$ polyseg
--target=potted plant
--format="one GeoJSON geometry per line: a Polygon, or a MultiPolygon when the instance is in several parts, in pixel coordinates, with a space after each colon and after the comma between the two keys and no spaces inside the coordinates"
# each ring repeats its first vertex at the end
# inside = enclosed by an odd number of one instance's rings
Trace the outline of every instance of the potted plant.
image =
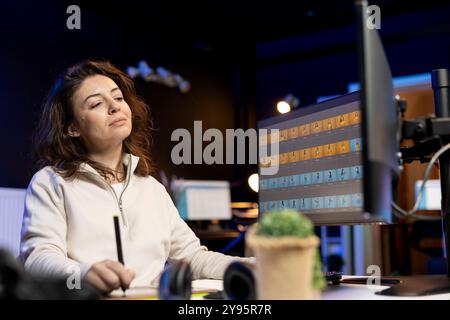
{"type": "Polygon", "coordinates": [[[257,298],[265,300],[280,299],[316,299],[320,297],[320,291],[325,285],[318,248],[320,240],[314,233],[313,225],[309,219],[302,213],[292,210],[265,212],[260,222],[249,228],[246,240],[249,247],[253,250],[256,257],[256,268],[255,272],[256,278],[257,298]]]}

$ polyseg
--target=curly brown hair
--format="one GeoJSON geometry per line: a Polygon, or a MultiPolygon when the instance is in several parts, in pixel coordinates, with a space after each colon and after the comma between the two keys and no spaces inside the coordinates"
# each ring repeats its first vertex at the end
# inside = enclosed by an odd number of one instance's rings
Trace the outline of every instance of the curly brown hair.
{"type": "Polygon", "coordinates": [[[86,78],[95,75],[103,75],[110,78],[117,84],[130,108],[132,113],[132,130],[129,136],[123,142],[124,151],[132,154],[141,158],[134,174],[144,177],[152,174],[153,168],[150,154],[152,123],[148,106],[137,96],[133,80],[125,73],[107,61],[93,60],[84,60],[68,68],[56,81],[45,100],[36,133],[33,140],[35,148],[32,156],[39,170],[47,165],[52,167],[65,178],[72,178],[76,175],[80,165],[84,162],[90,165],[101,174],[103,178],[107,179],[114,176],[114,171],[88,158],[88,153],[81,139],[72,137],[68,133],[68,128],[74,119],[72,98],[75,92],[86,78]]]}

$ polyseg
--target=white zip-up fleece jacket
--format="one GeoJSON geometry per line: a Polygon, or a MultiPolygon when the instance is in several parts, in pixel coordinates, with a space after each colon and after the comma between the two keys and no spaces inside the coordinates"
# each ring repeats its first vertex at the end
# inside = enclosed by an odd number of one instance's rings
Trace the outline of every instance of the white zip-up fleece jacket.
{"type": "Polygon", "coordinates": [[[249,262],[249,258],[242,258],[227,256],[220,253],[208,251],[200,242],[193,232],[181,218],[164,186],[151,177],[140,177],[133,174],[140,158],[130,154],[125,154],[123,160],[127,168],[127,176],[123,192],[116,195],[114,189],[92,167],[85,163],[80,166],[80,176],[72,180],[63,178],[49,166],[42,169],[33,176],[26,193],[20,256],[26,270],[32,273],[49,276],[65,277],[79,270],[83,278],[92,264],[106,259],[117,260],[117,252],[113,220],[113,216],[119,216],[124,260],[126,267],[132,269],[137,274],[130,286],[157,286],[166,261],[175,261],[182,260],[190,263],[194,278],[221,279],[228,264],[236,260],[249,262]]]}

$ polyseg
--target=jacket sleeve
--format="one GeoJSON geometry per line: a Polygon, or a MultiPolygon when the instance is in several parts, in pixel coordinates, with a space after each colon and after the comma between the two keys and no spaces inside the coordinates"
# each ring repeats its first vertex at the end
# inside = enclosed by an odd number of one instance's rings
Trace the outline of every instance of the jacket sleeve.
{"type": "Polygon", "coordinates": [[[171,221],[171,243],[169,256],[169,260],[183,260],[190,264],[193,274],[193,279],[222,279],[226,268],[232,261],[240,261],[248,263],[253,262],[253,258],[244,258],[225,255],[221,253],[210,251],[204,246],[201,245],[199,239],[180,216],[168,193],[165,190],[166,200],[171,221]]]}
{"type": "Polygon", "coordinates": [[[23,223],[22,226],[20,250],[20,259],[24,266],[25,270],[36,275],[52,277],[67,277],[79,272],[82,279],[91,266],[82,264],[67,257],[67,245],[66,241],[67,229],[67,219],[64,207],[63,192],[57,183],[55,176],[47,171],[42,170],[33,177],[27,190],[25,198],[23,223]]]}

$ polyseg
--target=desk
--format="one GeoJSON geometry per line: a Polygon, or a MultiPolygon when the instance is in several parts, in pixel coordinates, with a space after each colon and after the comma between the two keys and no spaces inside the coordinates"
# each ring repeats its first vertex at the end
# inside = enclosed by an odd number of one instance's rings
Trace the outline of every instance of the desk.
{"type": "Polygon", "coordinates": [[[206,246],[209,250],[213,251],[222,252],[229,255],[236,256],[245,256],[245,238],[238,238],[243,234],[237,230],[229,229],[212,228],[210,229],[192,229],[196,235],[200,240],[202,245],[206,246]]]}
{"type": "MultiPolygon", "coordinates": [[[[389,287],[385,286],[375,286],[371,290],[367,285],[353,284],[341,284],[334,286],[330,286],[322,292],[321,300],[326,300],[450,300],[450,293],[416,297],[396,297],[380,295],[374,293],[389,287]]],[[[223,289],[223,284],[221,280],[211,280],[206,279],[202,280],[194,280],[192,284],[193,292],[192,300],[201,300],[204,292],[212,292],[223,289]]],[[[157,299],[157,289],[153,288],[133,288],[127,291],[127,297],[122,297],[122,291],[114,291],[111,295],[112,298],[117,299],[140,299],[151,300],[157,299]]],[[[353,278],[351,276],[343,276],[343,279],[353,278]]]]}
{"type": "Polygon", "coordinates": [[[210,240],[231,240],[238,237],[240,234],[240,232],[236,230],[226,229],[193,229],[193,230],[197,237],[201,240],[209,241],[210,240]]]}
{"type": "MultiPolygon", "coordinates": [[[[123,293],[121,289],[111,292],[107,300],[158,300],[158,289],[150,287],[135,287],[127,290],[124,297],[123,293]]],[[[201,279],[203,280],[196,280],[192,281],[192,291],[193,293],[191,297],[192,300],[201,300],[203,295],[209,293],[223,290],[223,282],[219,280],[201,279]]]]}
{"type": "MultiPolygon", "coordinates": [[[[401,296],[393,296],[379,295],[375,293],[384,289],[389,288],[389,286],[379,285],[381,286],[373,286],[373,288],[369,288],[367,285],[357,284],[341,284],[336,286],[328,286],[326,290],[323,291],[321,299],[326,300],[450,300],[450,293],[431,295],[425,296],[409,297],[401,296]]],[[[343,276],[343,279],[350,279],[356,276],[343,276]]],[[[408,277],[404,277],[402,278],[408,279],[408,277]]]]}

